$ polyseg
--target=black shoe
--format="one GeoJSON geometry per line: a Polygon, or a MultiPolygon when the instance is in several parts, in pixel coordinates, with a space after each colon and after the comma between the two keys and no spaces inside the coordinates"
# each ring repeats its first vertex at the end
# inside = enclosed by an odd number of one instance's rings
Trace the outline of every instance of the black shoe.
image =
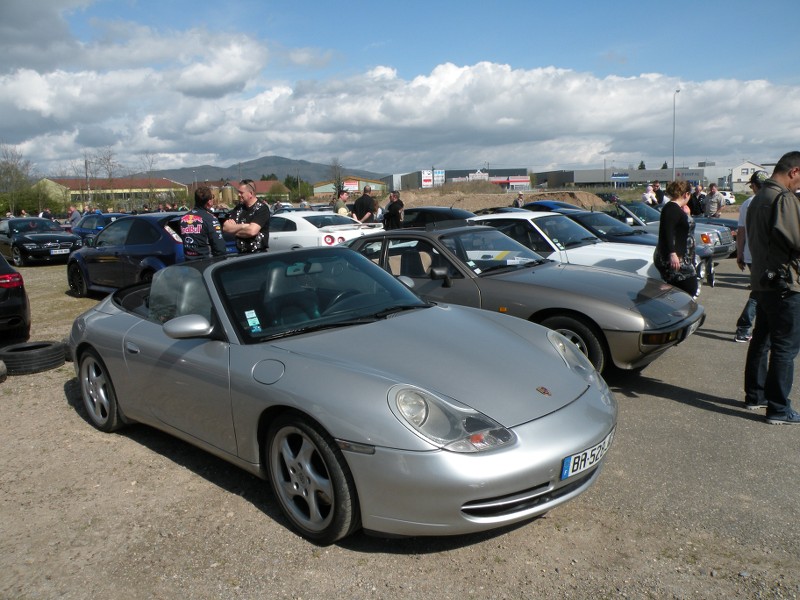
{"type": "Polygon", "coordinates": [[[767,403],[765,400],[764,402],[758,403],[752,403],[744,402],[744,407],[749,410],[756,410],[764,408],[767,408],[767,403]]]}
{"type": "Polygon", "coordinates": [[[782,415],[771,416],[767,415],[765,419],[768,424],[800,424],[800,413],[795,412],[794,410],[789,410],[786,414],[782,415]]]}

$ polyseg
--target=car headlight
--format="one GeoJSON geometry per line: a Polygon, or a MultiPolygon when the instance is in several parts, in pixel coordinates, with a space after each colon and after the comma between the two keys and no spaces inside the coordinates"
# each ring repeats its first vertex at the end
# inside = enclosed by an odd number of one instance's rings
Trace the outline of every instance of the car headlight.
{"type": "Polygon", "coordinates": [[[496,449],[514,442],[516,438],[515,434],[480,412],[453,400],[446,400],[422,389],[406,386],[398,386],[389,392],[389,402],[393,413],[406,425],[419,435],[437,447],[450,451],[461,453],[473,453],[496,449]]]}
{"type": "Polygon", "coordinates": [[[605,381],[588,358],[580,351],[576,345],[559,333],[552,330],[548,330],[547,335],[550,342],[561,356],[569,369],[582,377],[588,384],[596,387],[602,392],[604,399],[610,396],[610,391],[605,381]]]}

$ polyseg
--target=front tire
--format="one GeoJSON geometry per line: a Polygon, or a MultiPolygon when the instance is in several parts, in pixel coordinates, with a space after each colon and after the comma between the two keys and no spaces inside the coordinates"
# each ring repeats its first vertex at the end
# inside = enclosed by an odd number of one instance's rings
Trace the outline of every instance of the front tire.
{"type": "Polygon", "coordinates": [[[22,252],[20,248],[15,245],[12,249],[12,262],[15,267],[22,267],[27,265],[27,261],[22,252]]]}
{"type": "Polygon", "coordinates": [[[68,264],[67,274],[69,287],[75,297],[86,297],[88,293],[88,285],[80,267],[76,262],[68,264]]]}
{"type": "Polygon", "coordinates": [[[355,485],[342,453],[332,438],[317,425],[299,414],[291,413],[280,417],[272,424],[267,435],[266,451],[268,462],[270,483],[285,515],[300,534],[312,542],[323,545],[331,544],[355,531],[361,525],[355,485]]]}
{"type": "Polygon", "coordinates": [[[598,372],[602,373],[606,365],[606,354],[601,340],[591,327],[573,317],[559,316],[546,319],[540,324],[563,335],[570,341],[575,344],[582,353],[587,356],[598,372]]]}
{"type": "Polygon", "coordinates": [[[86,350],[80,358],[79,382],[83,403],[92,424],[98,429],[105,432],[113,432],[124,425],[119,409],[113,384],[107,370],[101,358],[92,350],[86,350]]]}

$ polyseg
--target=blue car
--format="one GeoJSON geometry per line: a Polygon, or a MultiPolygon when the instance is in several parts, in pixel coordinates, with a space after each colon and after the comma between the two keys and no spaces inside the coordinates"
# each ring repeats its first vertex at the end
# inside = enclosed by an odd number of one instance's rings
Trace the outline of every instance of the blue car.
{"type": "Polygon", "coordinates": [[[84,239],[88,236],[95,236],[101,232],[106,226],[120,218],[127,216],[126,213],[91,213],[83,216],[76,225],[71,228],[73,233],[84,239]]]}
{"type": "Polygon", "coordinates": [[[554,200],[538,200],[524,204],[522,208],[526,210],[537,211],[549,211],[551,212],[561,210],[582,210],[582,207],[566,202],[554,200]]]}
{"type": "MultiPolygon", "coordinates": [[[[154,273],[167,266],[184,261],[183,244],[179,234],[182,212],[163,212],[135,215],[127,215],[112,222],[95,237],[87,237],[85,247],[70,256],[67,266],[67,278],[71,293],[80,298],[91,292],[108,293],[132,284],[151,280],[154,273]]],[[[236,253],[235,243],[232,239],[226,238],[228,254],[236,253]]]]}

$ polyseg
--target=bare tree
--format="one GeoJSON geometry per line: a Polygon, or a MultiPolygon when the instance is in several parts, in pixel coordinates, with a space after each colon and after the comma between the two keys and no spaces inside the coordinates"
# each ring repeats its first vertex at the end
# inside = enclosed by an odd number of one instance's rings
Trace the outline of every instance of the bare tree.
{"type": "Polygon", "coordinates": [[[330,167],[331,179],[334,185],[334,195],[337,195],[343,187],[343,168],[337,156],[331,159],[330,167]]]}
{"type": "Polygon", "coordinates": [[[143,171],[147,174],[149,194],[148,195],[148,202],[152,204],[155,195],[154,188],[155,188],[153,172],[156,170],[158,162],[158,155],[154,153],[147,151],[140,157],[139,161],[143,171]]]}

